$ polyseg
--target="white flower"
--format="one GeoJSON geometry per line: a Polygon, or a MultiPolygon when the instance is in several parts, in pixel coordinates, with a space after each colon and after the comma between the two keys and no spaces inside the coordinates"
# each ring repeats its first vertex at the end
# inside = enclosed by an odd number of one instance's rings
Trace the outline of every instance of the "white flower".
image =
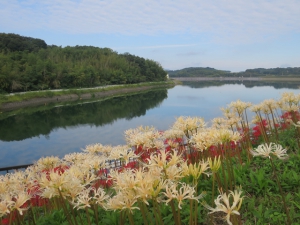
{"type": "Polygon", "coordinates": [[[239,215],[241,214],[238,212],[240,208],[244,197],[241,197],[242,192],[240,188],[238,188],[238,189],[233,192],[234,191],[229,191],[229,194],[224,193],[221,191],[220,190],[220,194],[214,202],[215,202],[216,207],[214,209],[205,202],[203,203],[204,207],[205,207],[211,211],[209,214],[216,212],[222,212],[226,213],[226,216],[224,218],[227,222],[229,225],[233,225],[232,224],[230,220],[230,216],[234,214],[239,215]],[[232,201],[231,199],[232,197],[232,201]]]}
{"type": "Polygon", "coordinates": [[[267,143],[259,145],[256,149],[252,150],[250,150],[250,153],[254,156],[261,156],[265,158],[270,158],[272,154],[280,159],[287,159],[288,157],[288,155],[286,153],[287,150],[282,147],[281,145],[273,143],[271,143],[268,145],[267,143]]]}
{"type": "Polygon", "coordinates": [[[278,157],[278,158],[284,160],[282,159],[287,159],[288,157],[287,152],[286,154],[287,150],[286,149],[282,149],[284,148],[280,145],[275,145],[274,143],[273,150],[272,154],[278,157]]]}

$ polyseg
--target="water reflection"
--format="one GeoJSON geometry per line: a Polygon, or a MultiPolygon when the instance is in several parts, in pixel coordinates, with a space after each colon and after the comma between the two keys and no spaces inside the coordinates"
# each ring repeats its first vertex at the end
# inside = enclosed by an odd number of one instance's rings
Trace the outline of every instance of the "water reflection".
{"type": "Polygon", "coordinates": [[[247,88],[259,87],[268,86],[273,87],[276,89],[288,88],[289,89],[299,89],[300,85],[300,81],[283,81],[285,82],[279,81],[254,81],[244,80],[246,81],[238,80],[231,80],[233,81],[227,80],[213,80],[209,81],[183,81],[183,84],[192,88],[200,88],[217,86],[221,86],[231,84],[238,84],[243,85],[247,88]]]}
{"type": "Polygon", "coordinates": [[[167,89],[163,90],[158,90],[145,93],[114,98],[108,100],[84,104],[79,104],[71,106],[57,107],[51,109],[38,111],[33,113],[22,113],[0,120],[0,140],[7,141],[11,141],[22,140],[43,135],[46,137],[55,129],[62,127],[64,128],[90,124],[89,125],[101,126],[112,123],[118,119],[123,118],[129,120],[133,118],[145,115],[147,110],[158,106],[167,96],[167,89]]]}
{"type": "Polygon", "coordinates": [[[165,130],[171,127],[178,116],[202,117],[207,122],[216,117],[222,116],[221,108],[238,99],[256,104],[268,98],[279,99],[283,92],[289,92],[300,93],[298,87],[300,83],[294,82],[292,84],[282,83],[275,87],[269,83],[251,82],[252,84],[223,82],[202,82],[183,82],[183,84],[167,90],[159,90],[127,96],[114,98],[97,102],[57,107],[46,106],[39,108],[29,108],[0,114],[0,167],[29,164],[43,156],[55,155],[61,157],[72,152],[79,152],[88,144],[98,143],[114,145],[125,144],[124,135],[125,130],[141,126],[153,126],[159,130],[165,130]]]}

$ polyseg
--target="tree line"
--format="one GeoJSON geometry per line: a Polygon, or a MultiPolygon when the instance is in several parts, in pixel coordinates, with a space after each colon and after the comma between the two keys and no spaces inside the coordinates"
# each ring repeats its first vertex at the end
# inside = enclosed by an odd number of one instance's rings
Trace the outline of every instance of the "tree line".
{"type": "Polygon", "coordinates": [[[160,64],[152,60],[132,55],[128,53],[120,54],[108,48],[101,48],[90,46],[78,46],[72,47],[70,46],[64,47],[52,45],[47,45],[43,40],[11,34],[0,33],[0,93],[37,90],[65,88],[69,88],[92,87],[101,85],[122,84],[130,84],[143,82],[162,81],[166,79],[166,73],[160,64]]]}
{"type": "Polygon", "coordinates": [[[273,81],[265,81],[257,80],[259,81],[253,80],[206,80],[205,82],[201,81],[183,81],[182,84],[188,86],[192,88],[202,88],[216,86],[222,86],[226,84],[241,84],[245,86],[246,88],[250,88],[264,86],[268,86],[272,87],[276,89],[281,89],[285,88],[294,89],[299,89],[299,82],[292,81],[288,81],[282,82],[277,80],[273,81]]]}
{"type": "Polygon", "coordinates": [[[233,72],[222,70],[218,70],[213,68],[205,67],[206,68],[200,67],[189,67],[191,68],[186,68],[179,70],[168,70],[167,73],[168,73],[170,77],[253,77],[274,76],[281,76],[279,77],[286,76],[295,77],[300,76],[300,67],[277,68],[272,68],[266,69],[264,68],[248,69],[242,72],[233,72]]]}
{"type": "Polygon", "coordinates": [[[188,67],[190,68],[186,68],[179,70],[167,70],[167,74],[168,73],[170,77],[208,77],[223,76],[226,74],[230,73],[230,71],[218,70],[213,68],[207,67],[188,67]]]}

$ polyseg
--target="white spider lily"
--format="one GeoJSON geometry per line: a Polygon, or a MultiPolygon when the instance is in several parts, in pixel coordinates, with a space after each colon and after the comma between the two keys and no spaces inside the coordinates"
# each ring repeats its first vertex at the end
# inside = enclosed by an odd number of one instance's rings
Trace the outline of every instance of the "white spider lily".
{"type": "Polygon", "coordinates": [[[227,222],[229,225],[233,225],[232,224],[230,220],[231,215],[235,214],[236,215],[240,215],[239,210],[240,208],[244,197],[241,197],[242,192],[240,188],[236,189],[233,193],[233,191],[229,191],[229,194],[224,193],[220,190],[220,194],[214,202],[215,202],[216,207],[214,209],[205,202],[203,204],[207,209],[211,211],[209,214],[216,212],[223,212],[227,214],[224,218],[227,222]]]}

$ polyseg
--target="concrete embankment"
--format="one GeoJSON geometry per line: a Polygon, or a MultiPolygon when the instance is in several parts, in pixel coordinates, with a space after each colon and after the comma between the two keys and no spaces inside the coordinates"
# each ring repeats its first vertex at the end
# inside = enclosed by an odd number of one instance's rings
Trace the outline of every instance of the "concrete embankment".
{"type": "Polygon", "coordinates": [[[2,103],[0,106],[0,110],[3,111],[7,111],[21,108],[31,106],[45,105],[50,103],[59,102],[74,101],[95,98],[100,98],[119,95],[138,92],[145,91],[153,89],[158,88],[169,86],[170,85],[156,85],[152,86],[146,86],[132,87],[120,88],[109,90],[104,90],[97,92],[77,94],[69,94],[57,96],[49,97],[41,97],[33,98],[31,99],[18,102],[14,102],[2,103]]]}

